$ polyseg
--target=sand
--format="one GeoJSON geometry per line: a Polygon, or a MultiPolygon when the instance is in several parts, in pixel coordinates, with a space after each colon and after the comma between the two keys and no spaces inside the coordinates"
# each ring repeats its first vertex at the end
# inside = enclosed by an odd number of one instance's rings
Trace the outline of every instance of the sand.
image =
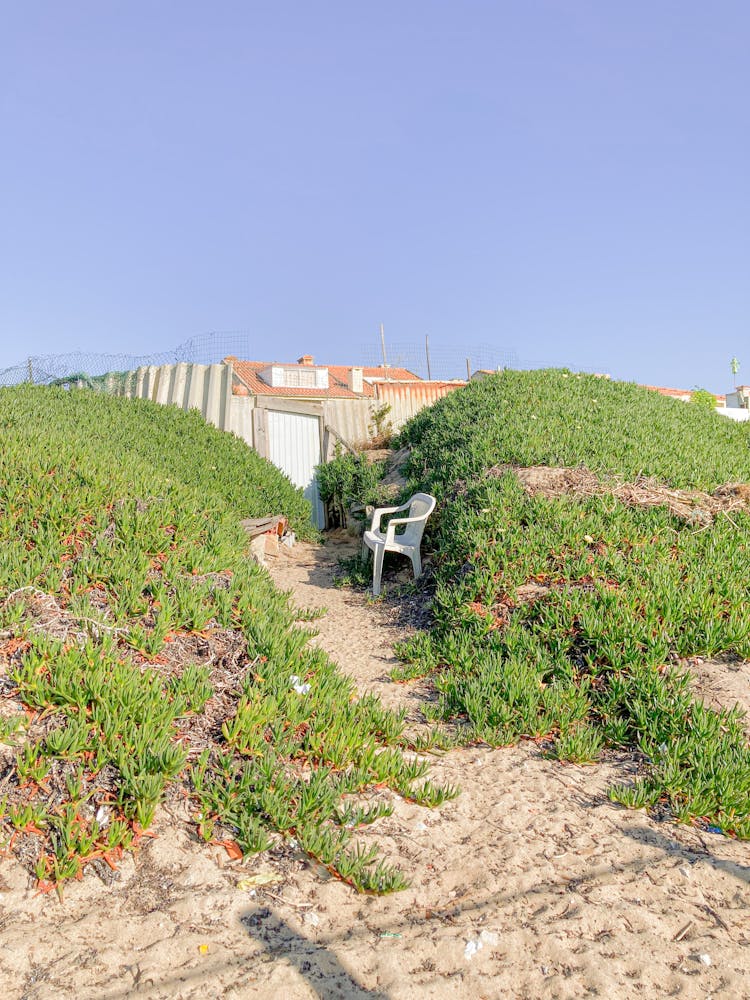
{"type": "MultiPolygon", "coordinates": [[[[607,799],[607,786],[632,775],[633,764],[626,756],[589,768],[545,760],[533,742],[508,749],[472,748],[433,758],[432,777],[461,784],[462,795],[432,812],[393,797],[395,813],[361,834],[364,841],[374,840],[411,875],[411,888],[387,898],[364,896],[337,882],[288,843],[245,861],[231,861],[223,848],[202,846],[190,828],[185,802],[173,797],[159,813],[153,833],[109,887],[93,875],[67,887],[64,902],[37,894],[26,872],[11,859],[0,864],[0,980],[3,998],[246,998],[507,998],[750,997],[750,846],[618,807],[607,799]]],[[[389,705],[405,705],[411,725],[419,725],[420,686],[391,684],[386,673],[396,661],[391,646],[413,629],[419,605],[372,604],[363,594],[330,586],[338,548],[301,545],[281,554],[269,570],[280,587],[292,590],[300,607],[327,607],[316,639],[365,690],[378,690],[389,705]]],[[[747,703],[748,665],[692,663],[697,692],[717,704],[747,703]]]]}

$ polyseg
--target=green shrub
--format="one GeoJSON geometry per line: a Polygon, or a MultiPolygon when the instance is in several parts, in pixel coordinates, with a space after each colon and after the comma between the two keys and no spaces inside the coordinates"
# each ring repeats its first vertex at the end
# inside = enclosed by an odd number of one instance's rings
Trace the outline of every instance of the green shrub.
{"type": "Polygon", "coordinates": [[[702,388],[696,387],[692,392],[690,402],[707,409],[713,412],[717,405],[715,396],[707,390],[702,388]]]}
{"type": "Polygon", "coordinates": [[[352,505],[377,505],[381,502],[383,495],[381,483],[386,464],[382,461],[370,462],[365,453],[355,455],[347,452],[338,454],[330,461],[317,467],[317,477],[321,499],[331,507],[339,524],[344,525],[346,521],[346,515],[352,505]]]}

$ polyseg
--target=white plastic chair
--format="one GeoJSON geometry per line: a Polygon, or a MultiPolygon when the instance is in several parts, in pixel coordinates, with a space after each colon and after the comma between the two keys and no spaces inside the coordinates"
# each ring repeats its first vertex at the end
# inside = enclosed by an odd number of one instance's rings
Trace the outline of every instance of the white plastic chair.
{"type": "Polygon", "coordinates": [[[379,508],[374,511],[370,529],[363,534],[363,545],[373,551],[373,595],[379,595],[381,587],[381,578],[385,551],[397,552],[410,556],[416,578],[420,577],[422,571],[421,564],[420,545],[426,522],[436,504],[435,497],[424,493],[416,493],[406,504],[396,507],[379,508]],[[383,515],[396,513],[408,510],[408,516],[391,518],[387,524],[385,532],[380,530],[380,520],[383,515]],[[396,534],[397,527],[406,526],[402,534],[396,534]]]}

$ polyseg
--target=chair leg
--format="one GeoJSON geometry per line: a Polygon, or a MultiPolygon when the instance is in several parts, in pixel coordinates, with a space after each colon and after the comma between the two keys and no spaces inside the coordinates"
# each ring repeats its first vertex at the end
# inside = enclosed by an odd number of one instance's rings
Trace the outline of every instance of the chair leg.
{"type": "Polygon", "coordinates": [[[413,567],[415,579],[419,578],[422,572],[421,563],[421,558],[420,551],[417,549],[411,556],[413,567]]]}
{"type": "Polygon", "coordinates": [[[385,546],[379,545],[373,550],[373,596],[380,595],[382,570],[385,550],[385,546]]]}

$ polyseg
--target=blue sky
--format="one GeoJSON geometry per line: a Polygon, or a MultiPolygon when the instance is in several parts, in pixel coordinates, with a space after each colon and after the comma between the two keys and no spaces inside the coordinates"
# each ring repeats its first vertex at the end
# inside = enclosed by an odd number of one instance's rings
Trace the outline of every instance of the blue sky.
{"type": "Polygon", "coordinates": [[[137,354],[163,351],[208,330],[244,331],[256,358],[288,360],[308,351],[323,361],[357,362],[363,345],[377,346],[381,321],[389,342],[419,346],[427,333],[436,352],[486,345],[527,365],[585,366],[637,381],[722,391],[731,386],[730,357],[737,355],[750,382],[750,59],[750,6],[743,2],[563,0],[404,0],[379,2],[113,2],[5,4],[0,33],[0,369],[40,354],[79,350],[137,354]]]}

